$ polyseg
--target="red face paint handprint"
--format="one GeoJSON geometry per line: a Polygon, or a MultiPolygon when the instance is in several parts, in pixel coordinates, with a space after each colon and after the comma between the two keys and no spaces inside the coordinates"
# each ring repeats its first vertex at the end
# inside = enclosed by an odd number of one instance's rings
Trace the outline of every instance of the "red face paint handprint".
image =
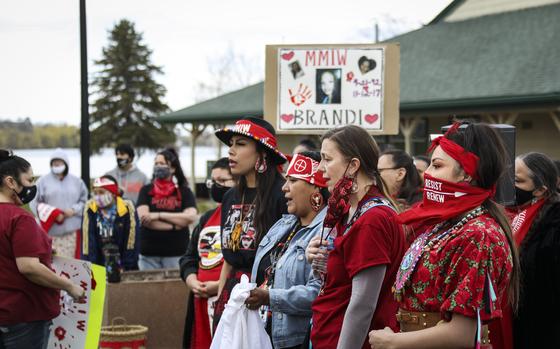
{"type": "Polygon", "coordinates": [[[311,98],[312,94],[312,93],[308,86],[304,85],[300,83],[296,94],[293,94],[292,90],[288,89],[292,103],[297,106],[299,106],[306,102],[307,100],[311,98]]]}

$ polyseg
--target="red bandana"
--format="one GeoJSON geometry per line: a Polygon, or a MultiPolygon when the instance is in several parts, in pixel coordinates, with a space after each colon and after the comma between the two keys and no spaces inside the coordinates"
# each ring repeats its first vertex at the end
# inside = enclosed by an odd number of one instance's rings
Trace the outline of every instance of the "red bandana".
{"type": "Polygon", "coordinates": [[[349,200],[353,179],[345,174],[342,178],[338,181],[333,189],[332,193],[328,200],[328,206],[327,213],[325,219],[323,223],[324,227],[329,228],[334,228],[335,226],[345,214],[349,211],[350,205],[349,200]]]}
{"type": "Polygon", "coordinates": [[[300,154],[295,154],[291,160],[287,170],[286,176],[287,176],[302,180],[307,182],[318,187],[327,187],[327,185],[322,173],[323,172],[318,171],[319,162],[311,158],[304,156],[300,154]]]}
{"type": "Polygon", "coordinates": [[[107,178],[101,177],[98,178],[93,181],[93,188],[102,188],[107,190],[116,196],[119,196],[119,192],[118,185],[114,182],[107,178]]]}
{"type": "Polygon", "coordinates": [[[423,226],[430,226],[458,216],[479,206],[487,199],[493,195],[493,191],[473,186],[466,182],[454,183],[435,178],[425,173],[425,182],[423,190],[423,202],[419,205],[411,209],[400,214],[397,219],[400,223],[409,225],[414,223],[421,222],[423,226]]]}
{"type": "Polygon", "coordinates": [[[428,150],[428,154],[439,145],[443,150],[447,154],[460,163],[461,166],[465,172],[474,179],[478,178],[477,170],[478,166],[479,158],[476,154],[467,151],[461,146],[445,137],[447,135],[456,132],[460,125],[457,121],[446,133],[444,136],[439,136],[433,140],[428,150]]]}
{"type": "Polygon", "coordinates": [[[509,208],[506,210],[510,213],[514,215],[511,225],[512,227],[513,236],[517,246],[519,247],[524,239],[530,228],[536,216],[545,202],[545,200],[541,199],[527,206],[523,207],[524,206],[509,208]]]}
{"type": "Polygon", "coordinates": [[[150,190],[149,195],[153,197],[157,200],[161,199],[166,198],[174,194],[175,190],[177,192],[177,196],[180,201],[181,197],[181,194],[172,180],[163,179],[155,179],[153,182],[153,186],[151,192],[150,190]]]}

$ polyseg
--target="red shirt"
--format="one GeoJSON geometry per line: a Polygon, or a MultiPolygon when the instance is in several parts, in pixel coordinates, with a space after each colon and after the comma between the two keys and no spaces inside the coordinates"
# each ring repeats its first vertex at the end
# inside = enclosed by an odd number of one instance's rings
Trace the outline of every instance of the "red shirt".
{"type": "Polygon", "coordinates": [[[423,253],[410,277],[410,285],[403,288],[403,299],[401,307],[406,310],[421,312],[441,312],[443,319],[450,320],[450,313],[455,313],[472,318],[477,318],[477,309],[480,309],[480,318],[485,322],[502,316],[501,302],[497,301],[486,305],[484,294],[490,292],[485,287],[487,276],[492,283],[492,287],[498,299],[505,294],[513,266],[512,258],[506,236],[496,221],[490,215],[486,214],[469,221],[455,234],[437,248],[423,253]]]}
{"type": "MultiPolygon", "coordinates": [[[[334,248],[330,253],[327,266],[327,275],[324,288],[312,305],[313,317],[313,326],[311,336],[313,348],[318,349],[336,348],[342,327],[345,313],[350,301],[352,288],[352,278],[362,270],[379,265],[386,265],[386,271],[373,317],[370,329],[382,329],[386,326],[391,327],[394,331],[398,331],[396,316],[398,305],[392,294],[392,286],[395,280],[395,276],[406,247],[405,238],[402,227],[395,222],[396,212],[385,206],[380,206],[370,209],[357,219],[350,229],[345,235],[337,237],[334,242],[334,248]]],[[[371,197],[378,197],[382,196],[377,189],[372,189],[362,200],[360,205],[371,197]]],[[[345,230],[343,225],[337,225],[337,231],[341,234],[345,230]]],[[[370,348],[366,334],[363,348],[370,348]]]]}
{"type": "Polygon", "coordinates": [[[40,228],[31,214],[23,209],[13,204],[5,203],[0,203],[0,325],[11,325],[26,322],[45,320],[50,320],[56,317],[60,313],[59,300],[59,290],[43,287],[31,282],[20,273],[16,264],[16,257],[38,257],[40,262],[50,268],[52,257],[51,238],[40,228]]]}

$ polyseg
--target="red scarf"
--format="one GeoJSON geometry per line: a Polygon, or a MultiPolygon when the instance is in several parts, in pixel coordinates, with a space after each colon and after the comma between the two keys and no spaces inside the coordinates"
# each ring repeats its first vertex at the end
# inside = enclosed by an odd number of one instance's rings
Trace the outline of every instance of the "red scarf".
{"type": "Polygon", "coordinates": [[[327,213],[323,225],[327,228],[333,228],[342,218],[349,210],[350,208],[349,198],[351,193],[351,188],[353,183],[353,179],[345,174],[336,184],[331,195],[328,200],[328,204],[327,213]]]}
{"type": "Polygon", "coordinates": [[[423,226],[430,226],[458,216],[471,210],[479,206],[486,200],[493,195],[494,191],[473,186],[466,182],[454,183],[435,178],[425,173],[425,182],[423,190],[423,200],[421,204],[407,211],[400,214],[397,219],[399,223],[408,225],[421,222],[423,226]]]}
{"type": "Polygon", "coordinates": [[[545,202],[544,198],[539,200],[524,207],[524,206],[509,208],[506,210],[514,216],[511,224],[512,228],[513,236],[517,246],[519,247],[527,234],[537,214],[545,202]]]}
{"type": "Polygon", "coordinates": [[[157,200],[169,197],[173,195],[176,190],[178,199],[181,200],[181,196],[180,192],[172,180],[164,179],[154,179],[152,189],[148,194],[157,200]]]}

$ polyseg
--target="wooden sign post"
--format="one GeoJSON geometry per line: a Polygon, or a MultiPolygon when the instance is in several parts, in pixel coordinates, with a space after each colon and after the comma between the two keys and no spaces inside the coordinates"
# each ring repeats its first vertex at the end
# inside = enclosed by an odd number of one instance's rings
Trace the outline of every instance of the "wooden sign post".
{"type": "Polygon", "coordinates": [[[372,134],[399,134],[399,83],[400,55],[399,44],[393,44],[357,45],[267,45],[266,50],[266,70],[264,108],[264,118],[275,126],[278,134],[321,134],[326,130],[351,124],[361,126],[372,134]]]}

